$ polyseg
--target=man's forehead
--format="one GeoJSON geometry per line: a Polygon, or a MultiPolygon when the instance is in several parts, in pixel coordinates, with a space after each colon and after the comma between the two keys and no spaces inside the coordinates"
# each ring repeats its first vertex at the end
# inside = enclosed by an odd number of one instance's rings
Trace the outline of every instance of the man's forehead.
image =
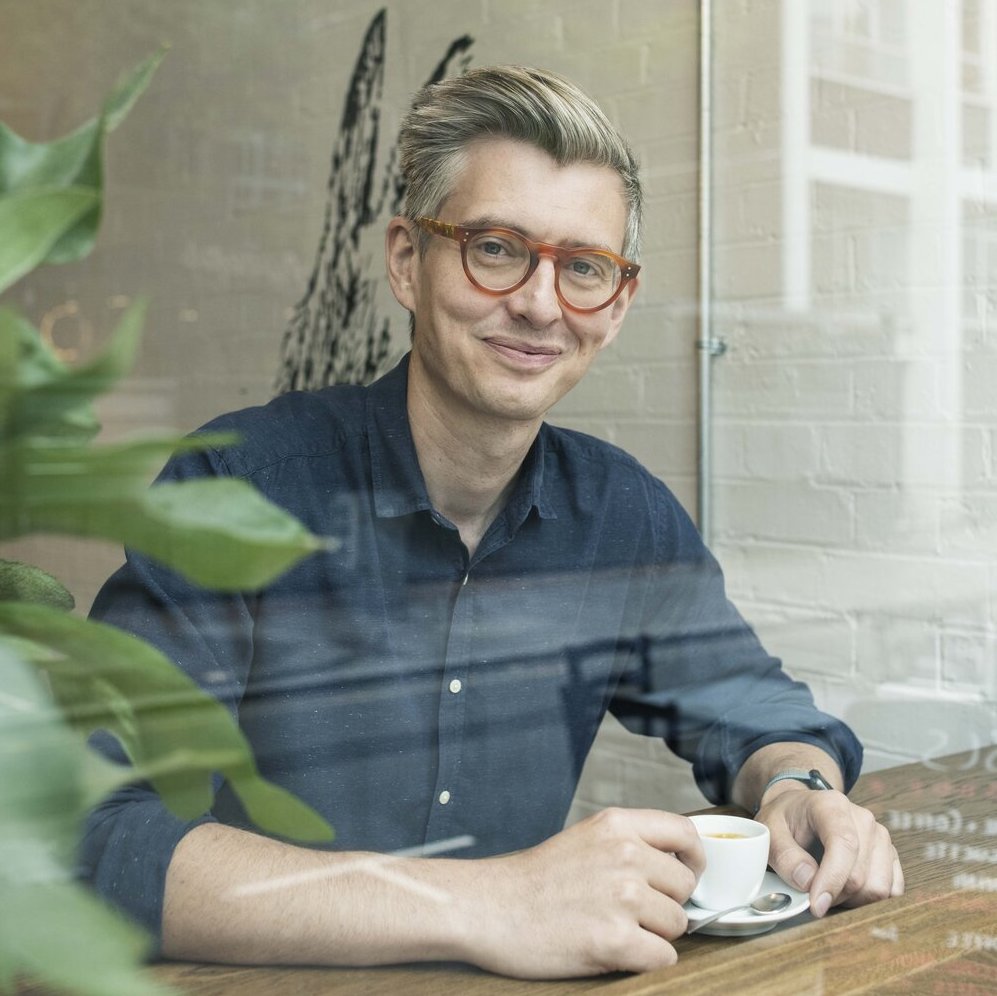
{"type": "Polygon", "coordinates": [[[450,195],[441,207],[441,214],[448,221],[478,227],[496,226],[513,228],[532,238],[549,241],[556,237],[560,244],[601,245],[618,251],[625,226],[627,205],[622,180],[610,167],[587,162],[559,165],[549,153],[528,143],[502,138],[488,138],[476,141],[467,149],[462,167],[450,195]]]}

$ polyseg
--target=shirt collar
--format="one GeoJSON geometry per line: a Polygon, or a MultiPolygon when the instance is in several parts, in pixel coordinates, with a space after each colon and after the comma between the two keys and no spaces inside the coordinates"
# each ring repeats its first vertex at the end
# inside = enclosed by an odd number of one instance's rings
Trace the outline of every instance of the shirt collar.
{"type": "Polygon", "coordinates": [[[432,509],[412,439],[407,412],[407,388],[409,357],[407,353],[395,368],[369,386],[366,396],[366,433],[370,450],[372,483],[375,512],[380,517],[395,517],[432,509]]]}
{"type": "Polygon", "coordinates": [[[549,432],[549,428],[544,422],[525,459],[521,473],[507,505],[506,512],[517,525],[523,522],[531,509],[536,508],[540,518],[556,518],[556,513],[545,483],[545,471],[549,432]]]}
{"type": "MultiPolygon", "coordinates": [[[[365,427],[370,451],[374,510],[379,517],[399,517],[432,508],[413,442],[407,412],[407,386],[410,354],[406,354],[395,368],[369,386],[366,397],[365,427]]],[[[534,506],[542,518],[557,517],[544,482],[544,467],[549,429],[544,423],[526,458],[523,469],[504,512],[511,524],[520,525],[534,506]]]]}

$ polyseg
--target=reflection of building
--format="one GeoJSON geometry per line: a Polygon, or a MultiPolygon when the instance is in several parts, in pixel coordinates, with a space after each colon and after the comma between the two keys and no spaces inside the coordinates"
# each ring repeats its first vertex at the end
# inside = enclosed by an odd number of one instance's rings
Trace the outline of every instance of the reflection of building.
{"type": "Polygon", "coordinates": [[[997,333],[993,328],[997,263],[997,4],[994,0],[749,0],[741,16],[720,9],[716,17],[716,330],[732,347],[715,365],[717,454],[716,533],[737,593],[748,598],[767,638],[814,681],[830,707],[844,710],[855,697],[918,693],[993,701],[997,698],[996,621],[989,602],[997,545],[997,399],[997,333]],[[766,30],[777,46],[756,44],[766,30]]]}

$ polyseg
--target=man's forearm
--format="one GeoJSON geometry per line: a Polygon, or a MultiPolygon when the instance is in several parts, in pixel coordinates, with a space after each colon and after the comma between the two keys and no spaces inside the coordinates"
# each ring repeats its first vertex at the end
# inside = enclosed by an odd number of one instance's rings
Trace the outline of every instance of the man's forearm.
{"type": "Polygon", "coordinates": [[[607,810],[582,820],[534,847],[502,856],[472,860],[397,858],[377,854],[308,851],[213,823],[196,827],[179,842],[167,875],[163,922],[163,953],[174,958],[254,964],[372,965],[421,960],[461,960],[499,973],[532,978],[561,978],[619,970],[642,971],[673,964],[677,956],[670,941],[684,932],[687,920],[682,905],[692,892],[703,861],[698,835],[688,818],[650,810],[607,810]]]}
{"type": "Polygon", "coordinates": [[[163,919],[163,954],[173,958],[255,964],[287,963],[361,965],[432,959],[465,959],[465,939],[472,916],[461,898],[472,893],[467,878],[478,872],[478,862],[405,859],[363,852],[327,852],[306,850],[217,824],[197,826],[178,845],[167,875],[163,919]]]}
{"type": "MultiPolygon", "coordinates": [[[[782,772],[790,770],[808,771],[817,767],[834,789],[844,790],[843,776],[836,761],[824,750],[803,742],[785,742],[766,745],[750,755],[740,770],[734,782],[732,793],[732,800],[750,813],[754,813],[761,803],[763,792],[771,779],[782,772]]],[[[808,790],[805,785],[796,781],[784,780],[771,787],[765,795],[765,801],[769,801],[785,791],[808,790]]]]}

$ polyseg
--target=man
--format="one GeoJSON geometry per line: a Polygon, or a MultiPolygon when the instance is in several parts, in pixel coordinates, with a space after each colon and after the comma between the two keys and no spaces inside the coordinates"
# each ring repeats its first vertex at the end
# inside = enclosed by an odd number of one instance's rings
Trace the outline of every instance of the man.
{"type": "Polygon", "coordinates": [[[83,861],[97,887],[161,934],[163,952],[172,957],[226,961],[361,964],[453,958],[517,976],[562,976],[670,965],[704,856],[690,820],[664,812],[610,810],[561,830],[581,764],[620,682],[638,675],[674,749],[693,762],[698,783],[712,799],[737,801],[771,827],[771,866],[810,895],[813,913],[902,893],[903,875],[887,832],[841,793],[857,776],[861,749],[848,729],[815,709],[808,690],[786,677],[726,599],[720,571],[668,489],[621,451],[584,435],[551,428],[542,419],[616,336],[636,292],[641,196],[634,156],[595,105],[571,84],[549,73],[506,67],[477,70],[419,93],[401,131],[401,163],[408,186],[407,215],[391,220],[386,235],[387,273],[395,298],[412,314],[412,350],[400,366],[373,385],[291,395],[213,424],[239,431],[244,441],[229,452],[176,459],[165,472],[172,478],[208,473],[244,476],[318,532],[342,536],[343,549],[305,561],[265,591],[239,598],[201,593],[151,562],[133,556],[99,596],[94,614],[153,640],[236,712],[264,772],[325,813],[338,830],[336,851],[305,850],[254,834],[223,786],[211,815],[183,825],[142,785],[117,794],[90,818],[83,861]],[[813,768],[838,791],[812,791],[805,781],[813,768]]]}

